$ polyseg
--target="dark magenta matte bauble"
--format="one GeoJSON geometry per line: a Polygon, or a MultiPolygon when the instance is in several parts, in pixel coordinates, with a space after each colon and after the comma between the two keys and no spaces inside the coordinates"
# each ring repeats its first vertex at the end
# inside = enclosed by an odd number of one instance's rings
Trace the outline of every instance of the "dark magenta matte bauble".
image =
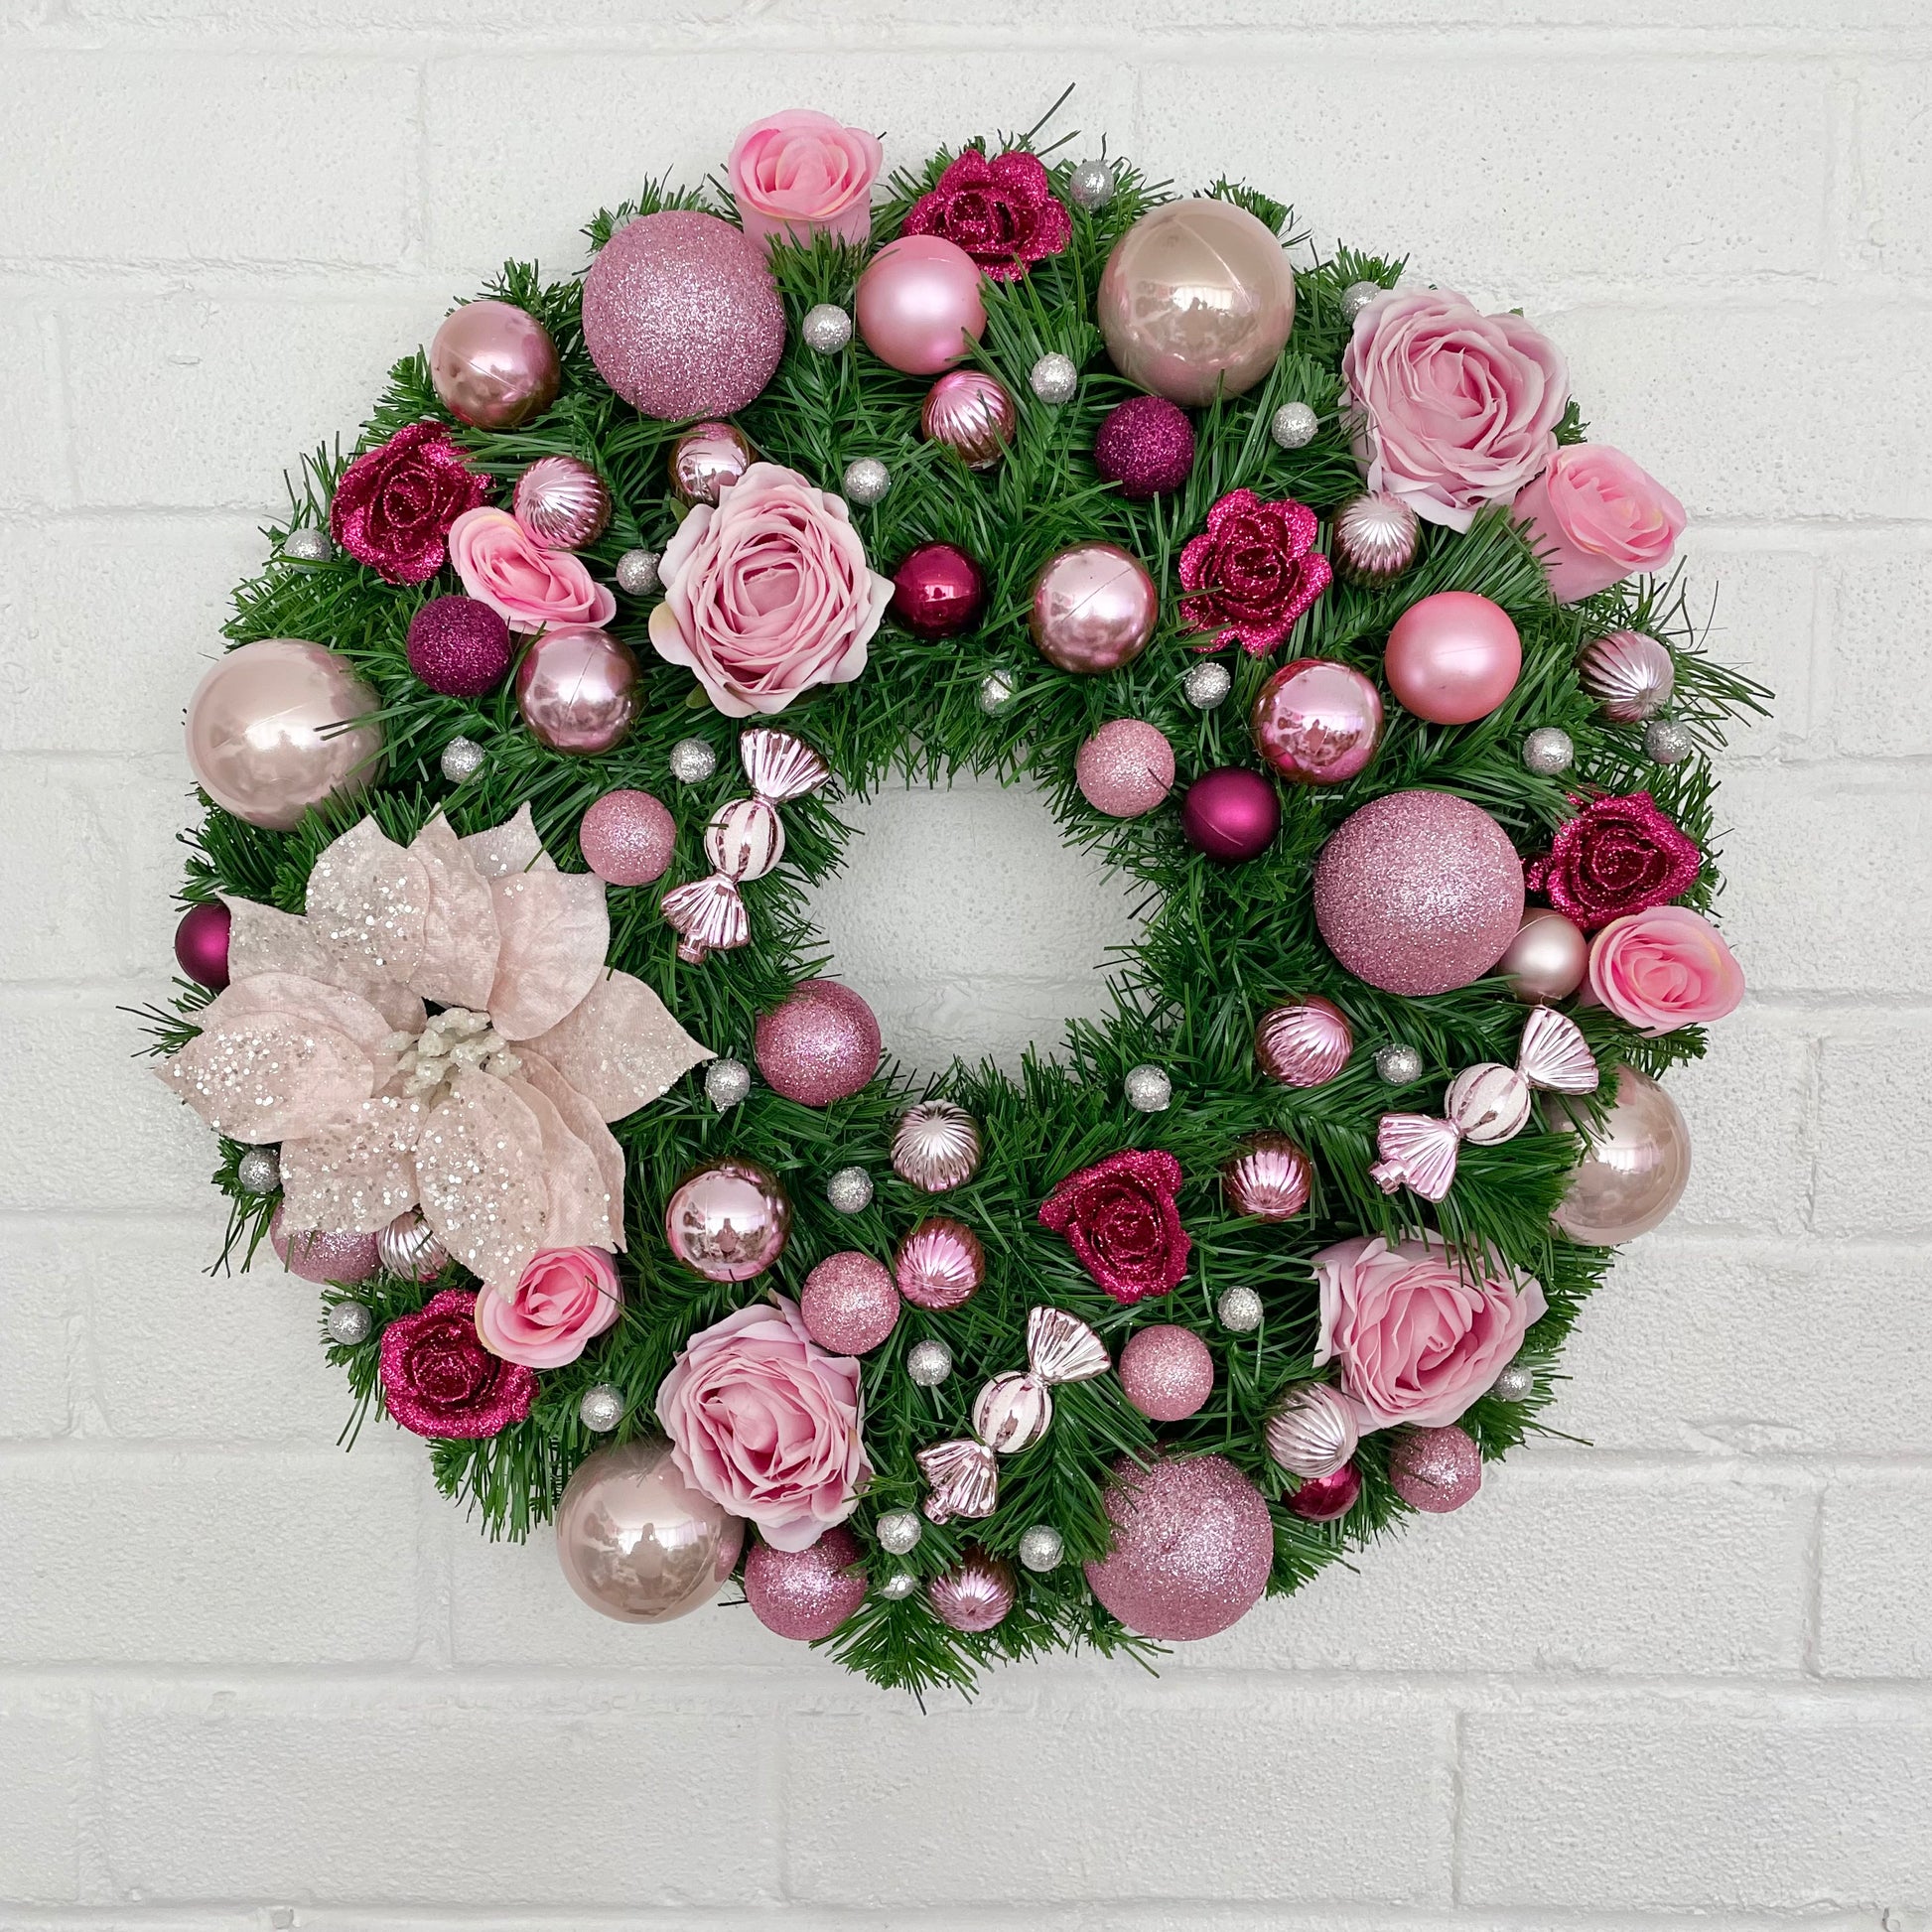
{"type": "Polygon", "coordinates": [[[1223,767],[1205,773],[1188,787],[1181,804],[1182,831],[1189,843],[1209,857],[1223,863],[1237,863],[1257,857],[1274,839],[1280,827],[1280,805],[1275,787],[1269,779],[1246,767],[1223,767]]]}

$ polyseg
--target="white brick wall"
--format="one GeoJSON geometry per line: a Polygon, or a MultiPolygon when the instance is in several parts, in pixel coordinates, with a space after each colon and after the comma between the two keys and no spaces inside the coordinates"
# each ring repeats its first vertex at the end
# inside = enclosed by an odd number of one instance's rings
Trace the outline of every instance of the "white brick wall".
{"type": "MultiPolygon", "coordinates": [[[[1926,1932],[1932,1925],[1932,1215],[1924,1174],[1932,1060],[1932,16],[1915,0],[0,0],[0,820],[10,832],[0,936],[0,1932],[594,1932],[857,1923],[911,1932],[1926,1932]],[[1532,311],[1567,346],[1589,417],[1683,491],[1725,647],[1779,687],[1777,719],[1738,744],[1727,781],[1729,911],[1754,993],[1681,1091],[1699,1134],[1699,1173],[1678,1220],[1636,1249],[1582,1324],[1554,1440],[1495,1473],[1482,1500],[1146,1677],[1092,1661],[1006,1674],[970,1712],[941,1700],[925,1717],[719,1610],[653,1635],[594,1620],[559,1587],[546,1546],[493,1548],[433,1494],[415,1448],[378,1429],[341,1456],[342,1388],[313,1345],[313,1295],[274,1274],[211,1285],[207,1142],[130,1063],[126,1003],[163,982],[184,778],[175,720],[288,463],[356,419],[387,363],[504,252],[574,262],[578,222],[652,172],[708,167],[752,111],[806,100],[886,130],[895,161],[975,126],[1025,125],[1072,78],[1075,123],[1183,181],[1226,167],[1296,199],[1307,221],[1532,311]]],[[[1092,968],[1129,918],[1119,891],[1056,848],[1029,800],[979,794],[879,804],[871,851],[823,906],[841,961],[914,1057],[1015,1047],[1096,999],[1092,968]]]]}

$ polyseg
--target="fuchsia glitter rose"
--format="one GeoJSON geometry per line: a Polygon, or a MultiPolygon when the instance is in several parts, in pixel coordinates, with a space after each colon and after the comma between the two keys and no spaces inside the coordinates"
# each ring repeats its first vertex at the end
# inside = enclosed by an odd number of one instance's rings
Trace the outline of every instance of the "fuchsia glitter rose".
{"type": "Polygon", "coordinates": [[[1294,625],[1332,582],[1328,558],[1313,549],[1319,522],[1311,508],[1291,499],[1263,501],[1245,487],[1221,497],[1208,512],[1205,530],[1184,545],[1178,564],[1181,621],[1191,630],[1216,632],[1212,647],[1236,641],[1250,654],[1263,654],[1285,642],[1294,625]]]}
{"type": "Polygon", "coordinates": [[[1062,251],[1071,239],[1071,221],[1066,207],[1052,196],[1047,171],[1034,154],[1011,150],[988,159],[983,150],[969,147],[947,166],[933,190],[915,201],[902,225],[904,235],[937,235],[962,248],[988,277],[999,281],[1024,278],[1034,263],[1062,251]]]}
{"type": "Polygon", "coordinates": [[[1646,909],[1678,897],[1696,883],[1704,863],[1701,848],[1658,808],[1648,792],[1598,798],[1557,829],[1549,855],[1530,863],[1525,882],[1586,931],[1591,931],[1622,915],[1646,909]]]}
{"type": "Polygon", "coordinates": [[[1192,1241],[1180,1225],[1176,1197],[1183,1173],[1174,1157],[1162,1151],[1128,1149],[1064,1178],[1037,1211],[1040,1224],[1064,1236],[1083,1267],[1109,1296],[1126,1306],[1173,1291],[1185,1274],[1192,1241]]]}
{"type": "Polygon", "coordinates": [[[1586,444],[1559,449],[1543,474],[1516,496],[1512,511],[1544,558],[1553,596],[1561,603],[1575,603],[1639,572],[1657,572],[1667,565],[1688,519],[1679,499],[1626,456],[1605,446],[1586,444]]]}
{"type": "Polygon", "coordinates": [[[1713,1022],[1726,1016],[1740,1004],[1744,990],[1743,971],[1717,929],[1690,908],[1664,905],[1614,919],[1597,933],[1588,953],[1588,988],[1606,1009],[1654,1038],[1684,1026],[1713,1022]]]}
{"type": "Polygon", "coordinates": [[[821,231],[842,242],[863,244],[870,237],[870,190],[884,163],[880,139],[813,109],[786,109],[755,122],[739,135],[728,158],[727,174],[745,234],[767,243],[774,236],[805,242],[821,231]]]}
{"type": "Polygon", "coordinates": [[[350,556],[376,570],[385,581],[396,584],[424,584],[442,569],[451,528],[466,513],[486,501],[489,480],[472,469],[445,427],[428,421],[407,425],[385,443],[356,456],[338,481],[330,509],[330,528],[335,541],[350,556]]]}
{"type": "Polygon", "coordinates": [[[459,517],[449,533],[450,559],[469,596],[498,612],[513,632],[534,633],[553,627],[608,624],[616,614],[616,599],[609,587],[595,583],[585,565],[573,553],[544,547],[508,511],[479,507],[459,517]]]}
{"type": "Polygon", "coordinates": [[[486,1348],[499,1357],[534,1368],[560,1367],[578,1359],[590,1341],[613,1326],[622,1310],[622,1293],[612,1253],[601,1248],[580,1246],[539,1251],[510,1289],[483,1288],[478,1297],[475,1314],[477,1332],[486,1348]]]}
{"type": "Polygon", "coordinates": [[[395,1423],[420,1436],[449,1439],[487,1438],[526,1418],[538,1384],[530,1368],[489,1353],[480,1340],[474,1318],[478,1296],[453,1288],[437,1294],[417,1312],[392,1319],[383,1330],[379,1353],[379,1374],[385,1406],[395,1423]]]}

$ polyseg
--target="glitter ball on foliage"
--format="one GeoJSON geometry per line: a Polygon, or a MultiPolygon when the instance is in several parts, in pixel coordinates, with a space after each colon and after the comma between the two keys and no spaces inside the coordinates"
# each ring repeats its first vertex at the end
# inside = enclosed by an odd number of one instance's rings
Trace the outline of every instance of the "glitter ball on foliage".
{"type": "Polygon", "coordinates": [[[1645,726],[1642,743],[1645,755],[1656,763],[1668,766],[1681,762],[1690,756],[1695,747],[1690,732],[1680,724],[1664,720],[1653,720],[1645,726]]]}
{"type": "Polygon", "coordinates": [[[1002,670],[987,673],[982,681],[979,694],[980,709],[989,715],[1001,711],[1011,703],[1016,693],[1016,686],[1012,677],[1002,670]]]}
{"type": "Polygon", "coordinates": [[[1569,769],[1575,759],[1574,744],[1569,734],[1558,727],[1541,727],[1528,734],[1522,746],[1522,760],[1526,768],[1540,775],[1557,775],[1569,769]]]}
{"type": "Polygon", "coordinates": [[[1417,1509],[1430,1513],[1447,1513],[1461,1507],[1478,1491],[1481,1481],[1481,1455],[1473,1440],[1462,1428],[1451,1426],[1413,1430],[1401,1435],[1389,1456],[1389,1480],[1399,1495],[1417,1509]]]}
{"type": "Polygon", "coordinates": [[[259,1196],[274,1192],[281,1184],[280,1159],[273,1149],[257,1147],[246,1150],[237,1162],[237,1181],[244,1191],[259,1196]]]}
{"type": "Polygon", "coordinates": [[[866,457],[853,460],[845,469],[842,480],[843,494],[852,502],[867,506],[877,503],[885,496],[891,486],[891,476],[886,464],[875,458],[866,457]]]}
{"type": "Polygon", "coordinates": [[[852,989],[827,979],[801,982],[783,1005],[759,1018],[755,1031],[755,1053],[760,1074],[777,1093],[808,1106],[823,1107],[860,1092],[876,1073],[883,1050],[879,1025],[868,1003],[852,989]]]}
{"type": "Polygon", "coordinates": [[[1173,1097],[1172,1080],[1163,1068],[1149,1064],[1141,1064],[1129,1070],[1123,1084],[1125,1096],[1132,1107],[1141,1112],[1163,1112],[1171,1105],[1173,1097]]]}
{"type": "Polygon", "coordinates": [[[1078,164],[1068,176],[1067,195],[1077,206],[1091,210],[1106,207],[1113,200],[1117,190],[1117,179],[1112,165],[1101,159],[1088,159],[1078,164]]]}
{"type": "Polygon", "coordinates": [[[1047,352],[1036,359],[1030,373],[1030,388],[1039,401],[1049,406],[1057,406],[1071,399],[1077,387],[1078,371],[1071,358],[1056,352],[1047,352]]]}
{"type": "Polygon", "coordinates": [[[630,597],[640,598],[655,592],[660,586],[660,553],[638,547],[624,552],[619,560],[615,574],[619,588],[630,597]]]}
{"type": "Polygon", "coordinates": [[[746,1553],[743,1578],[747,1601],[759,1622],[783,1638],[812,1642],[830,1635],[854,1613],[865,1598],[867,1587],[860,1546],[849,1530],[835,1525],[802,1550],[782,1551],[757,1539],[746,1553]]]}
{"type": "Polygon", "coordinates": [[[508,624],[494,609],[468,596],[452,595],[431,599],[412,617],[406,641],[409,668],[430,690],[444,696],[477,697],[496,688],[510,668],[512,649],[508,624]]]}
{"type": "Polygon", "coordinates": [[[335,546],[326,532],[317,528],[307,527],[289,531],[281,544],[283,557],[296,561],[312,563],[324,563],[334,560],[335,546]]]}
{"type": "Polygon", "coordinates": [[[1238,1286],[1227,1289],[1221,1294],[1216,1305],[1217,1317],[1224,1327],[1235,1332],[1249,1332],[1259,1328],[1264,1316],[1264,1306],[1258,1293],[1250,1288],[1238,1286]]]}
{"type": "Polygon", "coordinates": [[[919,1387],[935,1387],[947,1380],[953,1369],[953,1351],[943,1341],[929,1339],[914,1345],[906,1354],[905,1367],[908,1378],[919,1387]]]}
{"type": "Polygon", "coordinates": [[[612,1383],[593,1384],[584,1394],[579,1403],[579,1417],[584,1427],[596,1434],[608,1434],[615,1430],[622,1418],[625,1406],[622,1392],[612,1383]]]}
{"type": "Polygon", "coordinates": [[[658,880],[668,866],[675,846],[676,825],[668,810],[651,793],[623,787],[606,793],[590,806],[579,825],[579,844],[590,870],[609,885],[633,888],[658,880]]]}
{"type": "Polygon", "coordinates": [[[709,779],[717,769],[717,754],[709,743],[701,739],[687,738],[676,742],[668,757],[668,765],[673,776],[682,783],[693,784],[709,779]]]}
{"type": "Polygon", "coordinates": [[[853,1250],[828,1255],[808,1273],[799,1297],[800,1315],[813,1340],[835,1355],[861,1356],[886,1341],[897,1322],[901,1305],[892,1273],[876,1258],[853,1250]]]}
{"type": "Polygon", "coordinates": [[[1528,1365],[1517,1362],[1505,1368],[1492,1386],[1491,1394],[1501,1400],[1519,1402],[1526,1400],[1535,1392],[1535,1373],[1528,1365]]]}
{"type": "Polygon", "coordinates": [[[879,1587],[878,1593],[887,1600],[897,1601],[913,1595],[918,1587],[918,1580],[911,1572],[897,1571],[889,1576],[879,1587]]]}
{"type": "Polygon", "coordinates": [[[290,1272],[310,1282],[350,1285],[364,1281],[377,1272],[379,1263],[374,1233],[350,1233],[290,1229],[286,1225],[286,1202],[278,1204],[270,1221],[269,1236],[272,1249],[290,1272]]]}
{"type": "Polygon", "coordinates": [[[1080,747],[1075,763],[1076,781],[1084,798],[1095,810],[1114,818],[1140,817],[1157,808],[1170,794],[1175,771],[1173,746],[1154,725],[1135,719],[1115,719],[1104,725],[1080,747]]]}
{"type": "Polygon", "coordinates": [[[853,333],[853,323],[849,312],[833,304],[823,303],[814,306],[805,314],[799,331],[807,346],[822,355],[836,354],[850,343],[853,333]]]}
{"type": "Polygon", "coordinates": [[[1198,709],[1210,711],[1225,701],[1232,688],[1232,675],[1223,664],[1204,661],[1190,667],[1182,679],[1183,693],[1188,703],[1198,709]]]}
{"type": "Polygon", "coordinates": [[[722,1113],[741,1103],[750,1094],[752,1082],[751,1070],[744,1061],[733,1058],[718,1058],[706,1067],[705,1080],[706,1094],[714,1108],[722,1113]]]}
{"type": "Polygon", "coordinates": [[[1137,1330],[1122,1349],[1118,1365],[1119,1380],[1127,1400],[1140,1413],[1158,1422],[1177,1422],[1197,1413],[1211,1395],[1216,1377],[1212,1355],[1198,1336],[1181,1325],[1162,1323],[1137,1330]]]}
{"type": "Polygon", "coordinates": [[[1378,1076],[1386,1083],[1392,1085],[1406,1085],[1422,1077],[1424,1066],[1422,1055],[1417,1049],[1406,1044],[1391,1044],[1378,1050],[1375,1061],[1378,1076]]]}
{"type": "Polygon", "coordinates": [[[1270,420],[1270,435],[1277,446],[1286,451],[1299,450],[1311,442],[1318,430],[1318,419],[1313,409],[1304,402],[1291,402],[1280,405],[1270,420]]]}
{"type": "Polygon", "coordinates": [[[445,779],[453,783],[461,783],[481,769],[485,760],[483,749],[474,741],[462,736],[450,741],[441,755],[440,769],[445,779]]]}
{"type": "Polygon", "coordinates": [[[1341,313],[1344,321],[1352,324],[1367,306],[1385,292],[1380,285],[1369,281],[1357,281],[1343,289],[1340,300],[1341,313]]]}
{"type": "Polygon", "coordinates": [[[837,1171],[827,1179],[826,1192],[828,1203],[838,1212],[849,1215],[861,1212],[870,1205],[874,1195],[874,1186],[870,1175],[864,1168],[846,1167],[837,1171]]]}
{"type": "Polygon", "coordinates": [[[1176,404],[1162,397],[1143,394],[1119,403],[1102,422],[1094,447],[1094,466],[1102,477],[1119,484],[1127,498],[1141,500],[1181,487],[1192,471],[1196,441],[1190,420],[1176,404]]]}
{"type": "Polygon", "coordinates": [[[367,1339],[372,1331],[373,1324],[371,1312],[367,1306],[359,1302],[346,1301],[333,1304],[325,1317],[325,1326],[331,1340],[339,1345],[357,1346],[367,1339]]]}
{"type": "Polygon", "coordinates": [[[1058,1531],[1047,1524],[1031,1526],[1022,1536],[1018,1552],[1021,1563],[1028,1570],[1036,1574],[1046,1574],[1057,1568],[1063,1560],[1064,1552],[1063,1540],[1058,1531]]]}
{"type": "Polygon", "coordinates": [[[905,1555],[917,1546],[923,1534],[923,1521],[916,1511],[899,1510],[883,1514],[878,1520],[876,1531],[881,1547],[895,1555],[905,1555]]]}

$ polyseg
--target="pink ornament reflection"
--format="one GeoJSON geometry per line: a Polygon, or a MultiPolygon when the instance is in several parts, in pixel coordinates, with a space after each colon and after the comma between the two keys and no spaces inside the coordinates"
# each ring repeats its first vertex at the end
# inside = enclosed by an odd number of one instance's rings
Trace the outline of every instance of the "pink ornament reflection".
{"type": "Polygon", "coordinates": [[[1405,612],[1391,630],[1385,650],[1384,669],[1392,693],[1412,715],[1442,725],[1467,724],[1488,716],[1505,702],[1520,676],[1522,657],[1520,636],[1508,614],[1491,600],[1464,592],[1445,592],[1424,599],[1405,612]]]}
{"type": "Polygon", "coordinates": [[[516,428],[547,409],[558,393],[561,369],[555,345],[541,324],[523,310],[500,300],[484,299],[464,305],[446,318],[433,339],[429,354],[432,383],[439,400],[461,422],[490,431],[516,428]]]}
{"type": "Polygon", "coordinates": [[[552,751],[589,756],[610,752],[629,733],[635,713],[638,665],[629,647],[611,633],[594,625],[574,625],[544,632],[527,649],[515,675],[517,709],[534,736],[552,751]]]}
{"type": "Polygon", "coordinates": [[[1331,660],[1304,658],[1283,666],[1270,677],[1257,697],[1251,721],[1257,751],[1275,769],[1292,782],[1314,785],[1338,784],[1356,776],[1373,759],[1383,730],[1383,705],[1374,684],[1360,672],[1331,660]]]}
{"type": "Polygon", "coordinates": [[[1158,594],[1145,566],[1127,552],[1110,544],[1095,542],[1074,546],[1051,557],[1035,580],[1030,619],[1032,635],[1042,656],[1062,670],[1085,675],[1114,670],[1138,657],[1152,638],[1159,610],[1158,594]]]}
{"type": "Polygon", "coordinates": [[[726,1159],[697,1170],[674,1191],[665,1209],[665,1230],[672,1252],[684,1266],[712,1281],[733,1282],[750,1280],[769,1268],[783,1250],[790,1230],[790,1203],[777,1179],[766,1169],[748,1161],[726,1159]]]}
{"type": "Polygon", "coordinates": [[[1590,1136],[1589,1145],[1553,1219],[1571,1239],[1588,1245],[1617,1246],[1658,1226],[1676,1206],[1691,1176],[1690,1131],[1678,1106],[1660,1084],[1627,1065],[1618,1071],[1614,1100],[1601,1130],[1588,1130],[1587,1113],[1575,1103],[1553,1098],[1548,1104],[1554,1125],[1573,1124],[1590,1136]]]}
{"type": "Polygon", "coordinates": [[[854,295],[857,327],[867,346],[885,363],[907,374],[935,374],[956,364],[966,352],[969,338],[978,341],[987,326],[978,267],[962,248],[941,236],[902,236],[879,250],[860,275],[854,295]]]}

